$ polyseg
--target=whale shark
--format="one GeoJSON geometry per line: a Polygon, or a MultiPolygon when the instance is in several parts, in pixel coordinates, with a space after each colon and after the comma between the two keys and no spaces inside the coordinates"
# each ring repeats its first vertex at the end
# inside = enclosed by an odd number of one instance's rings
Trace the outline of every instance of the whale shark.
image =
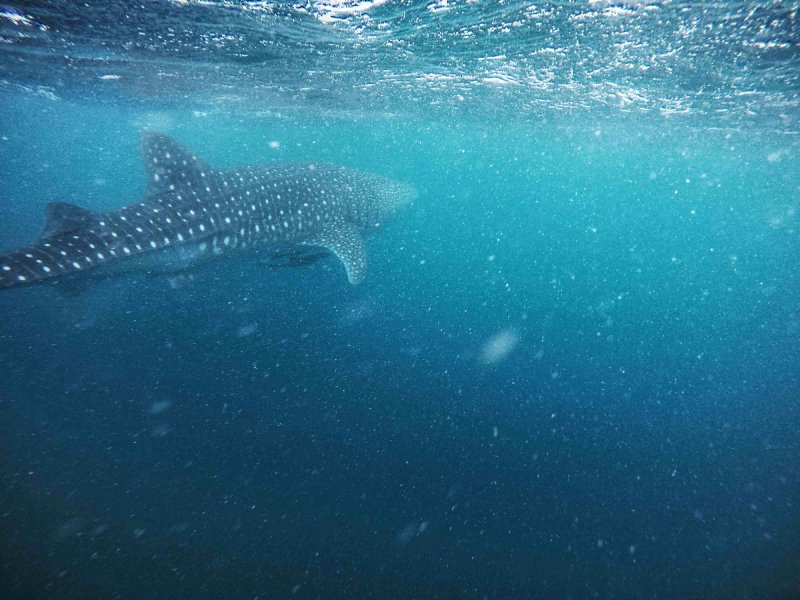
{"type": "Polygon", "coordinates": [[[0,254],[0,290],[49,282],[64,285],[64,290],[73,289],[74,283],[132,272],[176,274],[186,272],[211,259],[256,254],[280,265],[305,265],[332,253],[343,263],[350,284],[360,283],[368,267],[363,235],[380,226],[388,215],[416,198],[414,186],[377,175],[333,164],[309,162],[265,164],[218,170],[175,140],[161,133],[149,132],[142,135],[141,148],[147,179],[146,195],[141,201],[107,212],[97,212],[68,203],[54,201],[45,207],[45,226],[37,242],[0,254]]]}

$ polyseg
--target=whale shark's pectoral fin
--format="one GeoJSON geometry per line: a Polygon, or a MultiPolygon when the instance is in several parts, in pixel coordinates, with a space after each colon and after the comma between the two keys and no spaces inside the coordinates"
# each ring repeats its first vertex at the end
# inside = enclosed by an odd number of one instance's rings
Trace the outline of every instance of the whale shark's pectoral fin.
{"type": "Polygon", "coordinates": [[[61,202],[48,203],[45,209],[45,225],[39,239],[44,239],[72,232],[88,226],[95,221],[96,214],[91,211],[72,204],[61,202]]]}
{"type": "Polygon", "coordinates": [[[292,251],[278,252],[261,261],[271,269],[286,268],[294,268],[310,266],[320,260],[330,256],[329,251],[321,251],[307,250],[303,251],[293,250],[292,251]]]}
{"type": "Polygon", "coordinates": [[[337,223],[332,225],[305,242],[305,244],[325,247],[338,257],[344,265],[347,273],[349,282],[354,285],[360,283],[365,276],[367,265],[366,251],[361,234],[355,225],[347,223],[337,223]]]}
{"type": "Polygon", "coordinates": [[[212,169],[208,164],[185,147],[171,138],[162,134],[149,132],[142,136],[141,145],[148,185],[147,191],[149,196],[156,195],[194,185],[201,185],[203,179],[211,177],[212,169]]]}

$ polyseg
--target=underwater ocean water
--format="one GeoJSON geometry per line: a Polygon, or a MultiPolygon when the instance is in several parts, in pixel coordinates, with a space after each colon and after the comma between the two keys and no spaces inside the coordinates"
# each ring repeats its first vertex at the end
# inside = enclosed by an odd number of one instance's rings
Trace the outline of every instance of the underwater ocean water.
{"type": "Polygon", "coordinates": [[[800,581],[800,3],[788,0],[711,1],[319,0],[284,2],[231,0],[39,1],[0,4],[0,250],[8,251],[38,238],[47,202],[66,202],[101,212],[141,200],[147,191],[139,140],[145,131],[168,134],[218,168],[287,161],[326,161],[413,184],[418,196],[367,238],[368,272],[354,287],[334,256],[297,268],[276,268],[257,260],[220,261],[181,286],[146,272],[101,280],[78,295],[45,284],[0,292],[0,595],[4,598],[799,598],[800,581]]]}

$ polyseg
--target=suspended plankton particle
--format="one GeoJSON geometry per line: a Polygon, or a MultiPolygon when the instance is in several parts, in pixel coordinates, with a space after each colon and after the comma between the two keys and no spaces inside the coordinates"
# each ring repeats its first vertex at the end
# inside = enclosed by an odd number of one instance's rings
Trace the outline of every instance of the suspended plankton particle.
{"type": "Polygon", "coordinates": [[[518,343],[518,337],[514,331],[510,329],[504,329],[496,334],[486,341],[481,350],[481,360],[484,364],[491,365],[497,364],[507,358],[510,353],[514,350],[518,343]]]}
{"type": "Polygon", "coordinates": [[[160,400],[152,403],[147,412],[152,415],[157,415],[163,413],[168,410],[172,406],[172,402],[168,400],[160,400]]]}

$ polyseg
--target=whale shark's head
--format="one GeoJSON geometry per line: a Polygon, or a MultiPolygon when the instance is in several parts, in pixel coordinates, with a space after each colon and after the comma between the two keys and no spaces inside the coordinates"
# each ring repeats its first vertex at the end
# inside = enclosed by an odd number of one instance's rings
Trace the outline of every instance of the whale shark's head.
{"type": "Polygon", "coordinates": [[[418,198],[418,193],[415,187],[410,184],[393,180],[386,178],[384,188],[379,192],[379,196],[382,200],[382,204],[387,212],[393,211],[401,207],[412,204],[418,198]]]}
{"type": "Polygon", "coordinates": [[[354,205],[357,213],[353,215],[358,223],[367,228],[379,227],[384,220],[399,209],[412,204],[419,197],[415,187],[407,183],[376,175],[368,174],[363,174],[365,181],[366,196],[363,201],[354,205]]]}

